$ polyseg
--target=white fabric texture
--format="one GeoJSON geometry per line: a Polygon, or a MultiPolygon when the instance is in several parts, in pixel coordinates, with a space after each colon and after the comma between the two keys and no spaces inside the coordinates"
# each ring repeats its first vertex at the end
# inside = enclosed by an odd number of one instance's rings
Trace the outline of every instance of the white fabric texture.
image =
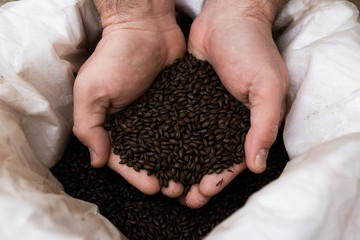
{"type": "MultiPolygon", "coordinates": [[[[285,143],[291,159],[280,178],[253,195],[244,207],[216,227],[206,239],[344,239],[355,240],[360,234],[360,134],[358,123],[360,119],[359,105],[360,101],[360,28],[357,9],[346,0],[292,0],[286,5],[274,27],[284,31],[276,41],[290,73],[290,88],[287,100],[289,106],[284,134],[285,143]]],[[[99,36],[100,28],[96,13],[90,0],[24,0],[10,2],[0,1],[0,211],[0,239],[126,239],[109,221],[99,214],[96,206],[70,197],[64,193],[61,185],[47,169],[58,161],[69,139],[72,123],[72,86],[75,73],[87,57],[86,47],[94,47],[99,36]]],[[[176,4],[193,18],[199,13],[204,1],[192,1],[180,0],[176,4]]]]}
{"type": "Polygon", "coordinates": [[[294,18],[291,28],[292,32],[283,34],[278,41],[284,59],[291,74],[290,90],[288,96],[288,105],[291,109],[287,117],[287,123],[284,134],[286,148],[291,158],[296,157],[317,144],[331,140],[349,133],[360,132],[360,126],[357,121],[360,115],[359,101],[360,87],[360,67],[356,64],[360,62],[360,54],[359,35],[359,23],[357,22],[358,12],[355,6],[350,3],[342,1],[324,1],[313,6],[312,2],[299,1],[292,6],[288,15],[283,14],[281,19],[287,20],[291,16],[296,16],[294,10],[308,7],[306,13],[294,18]],[[302,68],[306,71],[294,71],[302,68]]]}
{"type": "Polygon", "coordinates": [[[0,54],[2,84],[0,92],[0,98],[9,107],[21,117],[21,124],[28,141],[38,158],[49,167],[53,166],[59,159],[68,141],[72,124],[72,86],[74,77],[73,73],[81,62],[77,58],[84,59],[86,55],[83,39],[84,32],[80,15],[75,13],[76,9],[72,7],[73,1],[65,1],[61,4],[45,1],[34,3],[30,1],[23,2],[12,2],[3,6],[1,10],[1,37],[0,54]]]}
{"type": "Polygon", "coordinates": [[[205,2],[205,0],[176,0],[176,5],[182,12],[186,14],[190,17],[194,19],[200,12],[205,2]]]}
{"type": "Polygon", "coordinates": [[[0,240],[23,239],[78,239],[125,239],[112,224],[99,213],[96,205],[72,198],[64,193],[61,185],[48,169],[59,160],[68,142],[72,125],[72,87],[75,73],[87,57],[86,46],[93,44],[100,30],[100,26],[95,17],[94,10],[89,1],[61,0],[25,0],[6,3],[0,7],[0,171],[0,240]]]}
{"type": "Polygon", "coordinates": [[[289,109],[285,122],[284,141],[291,160],[286,167],[279,179],[252,195],[244,207],[216,227],[206,239],[238,239],[243,237],[247,239],[321,239],[334,240],[338,239],[355,240],[360,237],[360,160],[360,85],[360,27],[357,8],[347,1],[297,1],[293,0],[284,8],[274,28],[284,30],[277,42],[290,74],[290,89],[287,97],[289,109]]]}

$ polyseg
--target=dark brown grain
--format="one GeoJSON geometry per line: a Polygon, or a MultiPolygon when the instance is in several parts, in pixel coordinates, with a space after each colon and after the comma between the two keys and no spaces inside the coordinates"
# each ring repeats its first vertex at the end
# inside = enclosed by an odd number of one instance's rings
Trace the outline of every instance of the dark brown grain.
{"type": "Polygon", "coordinates": [[[247,108],[239,102],[225,89],[211,65],[207,62],[196,59],[191,54],[187,54],[182,58],[177,60],[162,71],[149,89],[142,97],[122,111],[110,118],[107,123],[107,129],[111,131],[112,143],[115,154],[120,155],[121,163],[133,168],[137,171],[144,169],[151,173],[164,172],[170,173],[166,178],[161,174],[157,174],[161,186],[167,185],[170,179],[178,181],[186,187],[191,184],[198,183],[204,175],[210,172],[220,173],[234,164],[242,163],[244,156],[244,139],[250,125],[250,114],[247,108]],[[158,164],[154,166],[147,163],[151,160],[147,156],[152,156],[158,164]],[[204,164],[209,156],[208,152],[213,160],[204,164]],[[187,174],[182,173],[187,170],[187,174]]]}

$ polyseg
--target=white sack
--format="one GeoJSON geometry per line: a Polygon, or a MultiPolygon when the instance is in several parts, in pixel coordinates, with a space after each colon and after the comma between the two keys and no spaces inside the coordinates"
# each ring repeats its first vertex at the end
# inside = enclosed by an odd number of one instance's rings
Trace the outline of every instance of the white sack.
{"type": "Polygon", "coordinates": [[[244,207],[216,227],[206,239],[244,239],[305,240],[313,239],[318,240],[337,240],[341,239],[352,240],[357,240],[360,233],[360,197],[359,193],[360,185],[359,181],[360,177],[360,134],[352,134],[310,149],[307,153],[291,161],[286,168],[279,179],[273,182],[258,192],[252,195],[244,207]]]}
{"type": "Polygon", "coordinates": [[[106,219],[98,213],[98,209],[96,205],[72,198],[68,196],[62,191],[62,187],[42,162],[37,159],[23,134],[18,116],[8,111],[1,110],[0,133],[0,214],[0,239],[5,240],[18,240],[23,239],[46,240],[72,240],[123,239],[117,229],[106,219]]]}
{"type": "Polygon", "coordinates": [[[296,239],[357,240],[360,235],[360,87],[360,25],[357,21],[359,11],[349,1],[292,0],[284,9],[275,25],[277,29],[286,28],[277,42],[290,74],[290,87],[287,100],[289,108],[284,133],[284,141],[291,160],[278,180],[273,182],[252,196],[244,207],[216,227],[207,239],[296,239]]]}
{"type": "MultiPolygon", "coordinates": [[[[286,121],[285,138],[293,160],[289,163],[281,177],[252,196],[244,207],[220,225],[209,235],[208,239],[353,239],[359,236],[359,208],[360,170],[359,164],[360,134],[353,133],[355,128],[338,125],[342,117],[352,116],[345,120],[351,126],[360,119],[357,110],[346,106],[355,104],[359,87],[354,77],[360,67],[357,51],[360,43],[359,23],[355,22],[358,11],[345,1],[309,1],[293,0],[287,5],[276,24],[277,29],[286,26],[286,30],[278,42],[291,76],[291,85],[288,101],[291,107],[286,121]],[[310,121],[321,126],[306,132],[310,121]],[[311,115],[314,109],[319,110],[318,117],[311,115]],[[312,83],[317,89],[318,95],[311,88],[312,83]],[[321,124],[326,115],[328,120],[321,124]],[[298,124],[304,129],[298,131],[298,124]]],[[[0,132],[0,239],[118,239],[123,237],[111,224],[98,213],[95,205],[71,198],[64,194],[60,185],[46,168],[54,164],[61,155],[71,131],[72,91],[73,74],[86,58],[85,46],[95,44],[100,29],[93,9],[86,0],[22,0],[3,5],[0,9],[0,74],[0,132]]],[[[196,1],[195,5],[187,5],[194,16],[201,10],[202,1],[196,1]]]]}
{"type": "Polygon", "coordinates": [[[295,1],[289,9],[288,15],[284,12],[279,20],[289,21],[290,17],[294,21],[286,32],[282,35],[278,41],[282,55],[287,64],[291,76],[288,104],[291,108],[287,116],[284,137],[286,147],[291,159],[305,152],[311,147],[349,133],[360,132],[360,124],[358,124],[360,115],[360,64],[360,27],[357,21],[358,9],[350,3],[342,1],[324,1],[308,9],[305,14],[297,15],[296,10],[305,7],[309,7],[317,1],[308,1],[305,6],[301,1],[295,1]]]}
{"type": "Polygon", "coordinates": [[[99,214],[97,206],[66,196],[61,185],[47,169],[59,160],[68,142],[72,125],[72,87],[75,73],[88,56],[85,47],[93,45],[100,31],[100,26],[90,1],[80,0],[25,0],[6,3],[0,7],[0,214],[0,239],[45,239],[125,239],[109,221],[99,214]]]}

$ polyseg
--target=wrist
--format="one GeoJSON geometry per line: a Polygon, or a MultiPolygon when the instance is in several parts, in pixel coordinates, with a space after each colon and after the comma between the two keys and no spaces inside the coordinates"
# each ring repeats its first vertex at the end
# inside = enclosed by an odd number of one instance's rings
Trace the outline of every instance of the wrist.
{"type": "Polygon", "coordinates": [[[207,11],[211,11],[215,14],[220,18],[244,18],[262,22],[266,24],[271,26],[277,15],[279,13],[286,1],[286,0],[231,0],[225,0],[221,1],[213,0],[207,0],[205,6],[207,11]],[[207,8],[206,5],[210,5],[207,8]]]}
{"type": "Polygon", "coordinates": [[[133,46],[137,46],[141,51],[157,49],[167,65],[171,63],[176,59],[180,57],[184,54],[186,47],[184,37],[179,27],[176,22],[175,13],[175,0],[93,0],[101,17],[103,29],[101,42],[97,45],[105,46],[110,41],[121,41],[133,46]]]}
{"type": "Polygon", "coordinates": [[[188,46],[189,51],[199,58],[204,59],[211,60],[211,54],[218,46],[213,45],[222,42],[229,42],[229,39],[224,39],[224,33],[230,32],[241,33],[245,36],[235,41],[235,38],[233,44],[235,45],[244,38],[256,40],[261,39],[271,45],[273,41],[272,30],[272,24],[276,16],[286,1],[284,0],[224,0],[220,1],[214,0],[207,0],[201,12],[194,21],[191,28],[188,46]]]}
{"type": "Polygon", "coordinates": [[[100,15],[103,28],[113,25],[117,25],[124,24],[131,25],[127,27],[135,27],[138,25],[150,25],[154,23],[161,23],[165,25],[164,19],[176,21],[175,18],[175,0],[121,0],[123,1],[115,0],[93,0],[100,15]]]}

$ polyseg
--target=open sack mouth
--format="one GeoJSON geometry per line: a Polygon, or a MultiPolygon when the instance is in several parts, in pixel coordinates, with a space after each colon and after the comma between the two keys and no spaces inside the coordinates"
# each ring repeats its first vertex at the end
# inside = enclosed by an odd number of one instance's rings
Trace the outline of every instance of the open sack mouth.
{"type": "MultiPolygon", "coordinates": [[[[273,28],[277,46],[289,70],[290,84],[287,100],[288,107],[284,125],[279,131],[278,137],[269,152],[266,171],[259,175],[246,170],[239,174],[233,181],[201,208],[193,209],[181,205],[178,200],[167,197],[160,193],[150,196],[142,193],[109,167],[95,168],[91,166],[88,148],[81,144],[71,133],[73,122],[73,86],[76,73],[89,56],[89,49],[94,49],[101,33],[101,25],[92,0],[46,0],[8,1],[0,0],[0,216],[0,239],[90,239],[240,239],[336,239],[356,240],[360,234],[360,201],[359,197],[360,165],[360,93],[360,27],[358,9],[350,2],[360,5],[358,1],[328,0],[289,1],[275,22],[273,28]]],[[[143,138],[137,142],[127,138],[127,146],[117,145],[116,153],[120,156],[136,156],[138,148],[149,148],[148,160],[163,157],[172,150],[172,157],[158,165],[124,158],[122,162],[132,168],[145,169],[151,174],[162,176],[160,185],[165,186],[170,177],[189,185],[198,182],[200,174],[225,171],[233,162],[226,162],[205,170],[198,162],[210,165],[208,160],[195,154],[241,150],[236,157],[242,158],[243,133],[237,135],[221,130],[225,126],[249,121],[247,117],[233,120],[221,113],[226,99],[205,110],[211,113],[220,112],[219,116],[207,116],[209,121],[196,124],[206,116],[196,116],[196,105],[182,105],[194,112],[186,117],[183,112],[171,113],[179,116],[170,124],[174,132],[166,126],[159,127],[157,120],[138,132],[150,136],[148,129],[161,130],[149,132],[159,141],[151,146],[145,146],[151,139],[143,138]],[[218,126],[207,132],[216,117],[218,126]],[[182,136],[195,140],[196,144],[183,141],[182,136]],[[189,136],[189,129],[195,130],[196,136],[189,136]],[[199,140],[201,133],[211,138],[199,140]],[[192,163],[184,164],[185,157],[192,163]],[[156,144],[167,146],[160,149],[156,144]],[[178,156],[180,161],[172,164],[178,156]],[[163,176],[157,171],[167,172],[163,176]],[[206,145],[214,146],[212,151],[206,145]]],[[[186,37],[189,32],[191,19],[179,11],[176,18],[186,37]]],[[[190,102],[199,98],[188,92],[178,96],[177,100],[190,102]]],[[[127,133],[136,123],[132,121],[123,123],[128,129],[119,129],[127,133]]],[[[158,100],[164,100],[166,95],[157,94],[158,100]]],[[[166,100],[172,102],[173,98],[169,95],[166,100]]],[[[228,154],[221,156],[229,161],[228,154]]],[[[195,16],[194,9],[188,11],[195,16]]],[[[175,105],[164,104],[171,108],[175,105]]]]}
{"type": "MultiPolygon", "coordinates": [[[[191,185],[198,184],[205,174],[225,172],[230,167],[243,161],[244,155],[243,147],[247,131],[250,125],[249,110],[229,94],[222,85],[215,72],[208,63],[197,60],[187,53],[184,58],[176,61],[162,71],[147,92],[138,100],[111,118],[107,124],[107,129],[111,131],[112,141],[115,154],[120,155],[119,164],[126,164],[138,171],[144,169],[158,178],[161,186],[167,186],[169,179],[181,183],[185,188],[184,195],[188,192],[191,185]]],[[[116,227],[130,239],[202,239],[218,224],[244,205],[248,197],[279,176],[289,159],[283,144],[282,131],[270,151],[267,170],[261,174],[255,174],[248,171],[239,174],[227,187],[214,197],[203,207],[195,210],[181,205],[177,200],[166,197],[160,193],[153,196],[143,194],[129,184],[119,175],[107,167],[96,169],[91,167],[88,149],[74,138],[62,159],[51,171],[63,185],[66,192],[74,197],[94,203],[99,207],[100,213],[110,220],[116,227]]],[[[220,180],[217,185],[223,184],[220,180]]]]}
{"type": "MultiPolygon", "coordinates": [[[[209,63],[195,59],[192,55],[188,54],[183,58],[177,60],[162,71],[147,92],[138,100],[111,118],[106,125],[111,134],[114,151],[119,157],[119,164],[126,164],[136,170],[144,169],[158,178],[161,186],[167,186],[169,179],[184,184],[186,194],[192,184],[197,184],[205,174],[224,171],[228,168],[243,161],[244,156],[243,147],[246,134],[250,124],[248,109],[230,95],[223,86],[209,63]]],[[[160,193],[153,196],[144,195],[119,175],[107,167],[95,169],[90,166],[90,157],[87,149],[74,137],[61,160],[51,171],[63,185],[66,192],[71,196],[94,203],[99,207],[100,213],[108,219],[124,234],[130,239],[202,239],[218,224],[244,205],[249,196],[279,176],[288,161],[288,157],[283,144],[281,129],[278,139],[270,150],[267,170],[261,174],[256,174],[246,171],[240,174],[223,190],[200,209],[191,209],[180,204],[178,200],[169,198],[160,193]]],[[[189,33],[191,20],[181,13],[177,16],[178,22],[185,35],[189,33]]]]}

